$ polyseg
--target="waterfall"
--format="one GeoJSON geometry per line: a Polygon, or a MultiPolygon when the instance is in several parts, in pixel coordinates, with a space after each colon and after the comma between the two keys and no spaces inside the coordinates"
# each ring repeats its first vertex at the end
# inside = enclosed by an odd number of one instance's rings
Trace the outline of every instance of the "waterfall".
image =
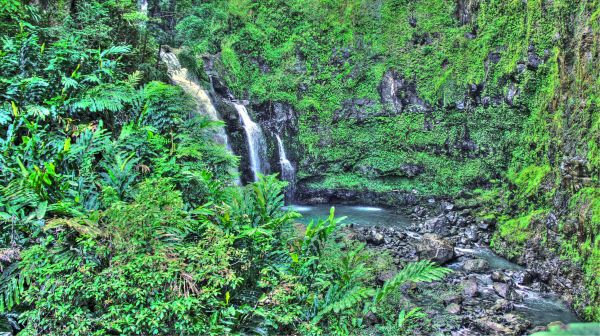
{"type": "MultiPolygon", "coordinates": [[[[171,51],[160,48],[160,56],[167,66],[169,77],[174,84],[182,88],[187,94],[193,98],[197,109],[198,113],[203,115],[214,121],[220,121],[219,114],[214,106],[210,97],[205,89],[194,80],[188,76],[188,70],[182,67],[176,55],[171,51]]],[[[215,132],[213,138],[215,142],[225,145],[227,149],[232,155],[234,154],[224,127],[219,127],[215,132]]],[[[238,176],[234,182],[238,185],[242,185],[238,176]]],[[[237,171],[232,170],[230,173],[235,176],[239,175],[237,171]]]]}
{"type": "Polygon", "coordinates": [[[148,1],[146,0],[139,0],[138,5],[140,9],[141,12],[147,16],[148,14],[148,1]]]}
{"type": "Polygon", "coordinates": [[[277,139],[281,170],[281,179],[289,183],[286,189],[286,198],[290,201],[292,200],[295,189],[295,185],[296,179],[295,170],[292,164],[287,158],[282,140],[278,134],[276,134],[276,139],[277,139]]]}
{"type": "MultiPolygon", "coordinates": [[[[174,53],[161,48],[160,53],[161,58],[167,65],[169,76],[173,83],[180,87],[194,99],[199,113],[206,116],[213,121],[220,121],[218,113],[212,102],[210,97],[205,89],[200,86],[196,81],[188,77],[188,70],[182,67],[177,57],[174,53]]],[[[217,143],[224,144],[231,153],[231,149],[228,137],[223,126],[216,130],[214,139],[217,143]]]]}
{"type": "Polygon", "coordinates": [[[244,129],[247,137],[247,142],[249,154],[250,167],[252,171],[254,181],[258,181],[258,174],[264,174],[266,170],[263,158],[267,158],[266,145],[264,135],[259,125],[252,121],[245,106],[234,101],[233,104],[240,117],[244,129]]]}

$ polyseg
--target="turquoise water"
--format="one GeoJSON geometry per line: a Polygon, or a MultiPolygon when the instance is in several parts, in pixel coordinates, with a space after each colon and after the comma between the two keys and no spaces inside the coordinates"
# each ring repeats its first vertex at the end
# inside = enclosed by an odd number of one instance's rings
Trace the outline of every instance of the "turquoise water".
{"type": "MultiPolygon", "coordinates": [[[[407,227],[411,225],[410,219],[390,209],[368,206],[359,206],[327,204],[320,204],[318,205],[293,205],[286,207],[303,215],[299,221],[305,223],[315,219],[328,217],[330,208],[334,207],[336,216],[347,216],[345,223],[360,226],[403,227],[407,227]]],[[[581,321],[568,306],[555,295],[538,292],[525,287],[520,287],[516,291],[523,296],[523,302],[515,305],[515,310],[529,320],[535,326],[544,326],[551,322],[558,321],[565,323],[571,323],[581,321]]],[[[508,270],[517,271],[524,268],[493,253],[489,248],[483,248],[469,249],[460,250],[463,254],[471,254],[479,258],[485,259],[493,270],[508,270]]]]}
{"type": "Polygon", "coordinates": [[[331,204],[320,204],[318,205],[290,205],[285,208],[301,213],[304,216],[299,221],[306,224],[312,220],[329,217],[330,208],[334,207],[336,217],[340,217],[344,216],[349,217],[343,222],[347,224],[353,224],[359,226],[403,227],[407,227],[411,225],[410,219],[390,209],[368,206],[335,205],[331,204]]]}

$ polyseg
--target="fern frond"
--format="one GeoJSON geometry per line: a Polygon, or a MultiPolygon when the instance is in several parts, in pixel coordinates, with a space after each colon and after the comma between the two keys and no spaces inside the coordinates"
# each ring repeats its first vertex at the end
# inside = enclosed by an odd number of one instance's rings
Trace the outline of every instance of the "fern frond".
{"type": "Polygon", "coordinates": [[[391,279],[385,282],[383,286],[379,289],[374,297],[374,303],[378,303],[390,293],[403,284],[409,282],[430,282],[440,280],[446,275],[452,271],[447,268],[441,267],[428,260],[423,260],[416,262],[407,264],[406,266],[391,279]]]}
{"type": "Polygon", "coordinates": [[[313,319],[312,323],[318,323],[327,313],[333,312],[337,314],[351,308],[359,305],[363,301],[367,298],[371,297],[376,293],[374,289],[360,286],[356,286],[346,291],[342,297],[334,302],[324,307],[313,319]]]}
{"type": "Polygon", "coordinates": [[[103,58],[112,55],[122,55],[130,52],[132,47],[128,46],[111,46],[110,48],[106,49],[99,54],[103,58]]]}
{"type": "Polygon", "coordinates": [[[103,235],[103,231],[99,228],[97,223],[91,220],[84,218],[59,218],[48,221],[44,227],[44,230],[48,230],[55,229],[61,227],[67,227],[72,229],[83,235],[95,237],[103,235]]]}

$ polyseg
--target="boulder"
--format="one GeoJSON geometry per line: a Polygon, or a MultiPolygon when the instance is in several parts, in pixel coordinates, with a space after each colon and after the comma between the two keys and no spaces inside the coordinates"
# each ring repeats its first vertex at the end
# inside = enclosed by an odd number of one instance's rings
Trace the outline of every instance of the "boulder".
{"type": "Polygon", "coordinates": [[[514,290],[511,283],[507,283],[495,282],[493,284],[494,291],[501,297],[505,299],[513,301],[520,300],[521,296],[516,292],[514,290]]]}
{"type": "Polygon", "coordinates": [[[507,276],[504,272],[500,271],[493,271],[491,275],[491,277],[492,281],[496,282],[500,282],[505,283],[509,281],[510,281],[510,277],[507,276]]]}
{"type": "Polygon", "coordinates": [[[486,260],[482,259],[471,259],[464,262],[463,269],[464,271],[470,273],[482,273],[488,270],[489,268],[489,264],[486,260]]]}
{"type": "Polygon", "coordinates": [[[421,240],[416,245],[417,254],[420,260],[427,259],[439,264],[443,264],[455,258],[454,245],[439,235],[435,234],[427,233],[423,235],[421,240]]]}
{"type": "Polygon", "coordinates": [[[500,299],[496,300],[494,305],[490,309],[495,313],[504,313],[512,311],[514,308],[514,304],[509,301],[505,299],[500,299]]]}
{"type": "Polygon", "coordinates": [[[468,279],[463,281],[462,280],[461,284],[463,288],[463,292],[464,296],[469,297],[474,297],[478,295],[479,293],[478,287],[477,283],[475,279],[468,279]]]}
{"type": "Polygon", "coordinates": [[[461,307],[460,305],[455,303],[450,303],[444,310],[450,314],[451,314],[455,315],[460,313],[461,311],[461,307]]]}
{"type": "Polygon", "coordinates": [[[451,223],[445,215],[440,215],[435,217],[434,217],[427,220],[423,223],[423,227],[424,231],[437,234],[444,236],[448,236],[450,233],[450,229],[451,223]]]}
{"type": "Polygon", "coordinates": [[[384,235],[374,230],[372,230],[366,237],[366,242],[375,245],[381,245],[383,242],[384,244],[384,235]]]}

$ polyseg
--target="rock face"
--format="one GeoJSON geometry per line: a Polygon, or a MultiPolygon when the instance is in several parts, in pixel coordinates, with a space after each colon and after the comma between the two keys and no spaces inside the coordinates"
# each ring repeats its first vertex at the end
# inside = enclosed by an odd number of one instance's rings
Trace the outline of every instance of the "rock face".
{"type": "Polygon", "coordinates": [[[411,112],[423,112],[428,111],[431,109],[429,105],[424,102],[417,94],[415,84],[407,80],[401,76],[395,70],[391,69],[384,74],[379,87],[381,102],[389,113],[393,115],[406,111],[411,112]]]}
{"type": "Polygon", "coordinates": [[[455,258],[454,247],[451,242],[438,235],[434,234],[427,233],[423,235],[421,240],[416,247],[418,255],[420,259],[426,259],[431,260],[439,264],[443,264],[455,258]]]}

